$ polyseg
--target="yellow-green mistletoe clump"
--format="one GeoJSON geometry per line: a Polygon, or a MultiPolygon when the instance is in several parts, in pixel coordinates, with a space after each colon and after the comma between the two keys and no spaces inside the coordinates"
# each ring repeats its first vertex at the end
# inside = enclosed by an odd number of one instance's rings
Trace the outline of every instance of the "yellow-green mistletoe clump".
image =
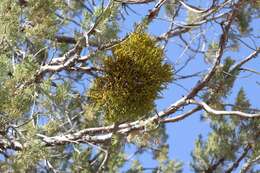
{"type": "Polygon", "coordinates": [[[125,41],[113,48],[111,56],[104,59],[103,64],[104,72],[102,76],[95,79],[88,93],[93,106],[99,109],[105,115],[105,119],[109,122],[120,122],[134,120],[148,114],[154,107],[154,102],[156,98],[158,98],[160,93],[172,79],[172,74],[171,65],[164,63],[163,57],[164,58],[163,50],[157,46],[155,41],[147,33],[133,33],[125,41]]]}

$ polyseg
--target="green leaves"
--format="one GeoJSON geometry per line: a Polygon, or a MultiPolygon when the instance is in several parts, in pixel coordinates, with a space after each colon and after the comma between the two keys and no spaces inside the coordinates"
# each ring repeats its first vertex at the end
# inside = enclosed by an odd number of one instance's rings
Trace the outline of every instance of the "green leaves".
{"type": "Polygon", "coordinates": [[[12,43],[18,40],[20,36],[19,32],[19,19],[20,11],[16,2],[14,1],[6,0],[2,0],[0,3],[0,39],[6,37],[8,41],[9,41],[12,43]]]}
{"type": "Polygon", "coordinates": [[[22,63],[16,65],[16,67],[14,71],[14,78],[18,84],[18,82],[23,82],[31,80],[34,76],[39,67],[39,66],[36,62],[36,60],[29,56],[30,57],[26,57],[22,63]]]}
{"type": "Polygon", "coordinates": [[[33,85],[28,86],[21,89],[18,87],[24,85],[26,81],[30,80],[34,75],[36,71],[37,67],[37,66],[32,59],[28,58],[25,59],[22,63],[18,64],[12,64],[12,66],[15,66],[15,69],[11,68],[11,61],[6,58],[2,58],[0,61],[0,66],[4,65],[5,66],[4,71],[0,71],[0,84],[1,82],[0,95],[1,98],[0,103],[0,108],[1,112],[5,113],[7,115],[4,117],[0,117],[5,119],[4,122],[6,123],[16,118],[20,117],[29,110],[31,104],[33,100],[35,90],[35,86],[33,85]],[[7,74],[11,72],[11,75],[7,74]]]}
{"type": "Polygon", "coordinates": [[[154,100],[159,97],[159,92],[167,86],[165,85],[172,80],[172,76],[171,65],[163,63],[163,50],[156,46],[155,41],[148,35],[144,33],[133,33],[128,39],[113,49],[113,57],[107,57],[104,61],[104,72],[103,76],[96,78],[90,90],[87,94],[93,103],[93,106],[99,107],[104,112],[106,120],[109,122],[118,122],[134,120],[148,114],[154,107],[154,100]]]}
{"type": "Polygon", "coordinates": [[[46,39],[50,38],[54,36],[54,33],[56,33],[58,28],[57,29],[58,23],[58,19],[55,13],[57,9],[63,5],[62,1],[58,0],[51,0],[43,1],[33,0],[29,0],[24,10],[25,10],[26,20],[31,23],[30,26],[26,26],[25,29],[26,35],[30,37],[37,37],[42,39],[46,39]]]}
{"type": "Polygon", "coordinates": [[[241,88],[238,93],[236,98],[235,107],[234,105],[233,110],[244,111],[244,112],[248,112],[248,110],[246,109],[250,108],[251,104],[250,106],[249,100],[247,100],[244,89],[242,88],[241,88]]]}
{"type": "Polygon", "coordinates": [[[167,159],[168,157],[169,147],[168,145],[164,145],[162,146],[155,152],[155,156],[156,160],[158,160],[160,164],[164,163],[167,159]]]}
{"type": "Polygon", "coordinates": [[[177,0],[172,0],[170,1],[166,1],[165,3],[165,7],[164,5],[165,9],[165,10],[167,17],[172,18],[173,18],[174,14],[175,16],[176,11],[176,7],[178,7],[176,1],[177,0]]]}
{"type": "Polygon", "coordinates": [[[59,7],[63,7],[64,3],[59,0],[49,0],[45,1],[33,0],[28,0],[24,6],[22,6],[15,1],[4,0],[0,2],[0,39],[5,38],[13,45],[19,45],[20,42],[30,38],[30,42],[33,43],[40,42],[52,38],[57,31],[60,24],[56,15],[57,10],[60,9],[60,13],[63,10],[59,7]]]}
{"type": "Polygon", "coordinates": [[[131,168],[125,173],[140,173],[144,172],[143,169],[142,165],[141,164],[138,160],[134,160],[132,163],[131,168]]]}
{"type": "Polygon", "coordinates": [[[231,67],[234,63],[234,60],[229,57],[228,57],[224,60],[223,65],[222,65],[217,68],[215,73],[213,77],[208,83],[208,88],[203,97],[205,101],[206,101],[212,106],[215,108],[219,109],[223,109],[222,105],[223,99],[228,97],[235,81],[237,76],[239,73],[240,72],[236,69],[231,69],[231,67]]]}
{"type": "Polygon", "coordinates": [[[2,85],[4,81],[9,79],[11,78],[13,74],[12,73],[12,69],[10,59],[8,59],[6,55],[0,55],[0,84],[2,85]]]}
{"type": "Polygon", "coordinates": [[[31,169],[34,169],[37,163],[42,160],[47,159],[47,157],[46,157],[48,153],[47,149],[43,147],[42,146],[39,142],[40,141],[31,141],[27,147],[23,150],[20,153],[19,151],[17,155],[14,159],[14,164],[12,165],[14,170],[14,172],[24,172],[31,171],[31,169]]]}

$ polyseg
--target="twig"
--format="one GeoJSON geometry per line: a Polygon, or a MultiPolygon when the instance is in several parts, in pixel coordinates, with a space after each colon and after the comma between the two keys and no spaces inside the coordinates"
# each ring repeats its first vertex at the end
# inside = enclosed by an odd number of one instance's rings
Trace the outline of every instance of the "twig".
{"type": "Polygon", "coordinates": [[[168,123],[177,122],[182,120],[186,118],[196,112],[200,110],[201,110],[201,106],[200,108],[199,106],[183,114],[170,118],[165,118],[160,121],[160,122],[164,123],[168,123]]]}

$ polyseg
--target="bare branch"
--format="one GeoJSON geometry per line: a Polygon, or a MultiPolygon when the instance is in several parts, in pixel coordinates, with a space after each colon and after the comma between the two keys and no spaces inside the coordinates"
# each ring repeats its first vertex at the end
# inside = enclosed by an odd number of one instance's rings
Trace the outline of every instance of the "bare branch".
{"type": "Polygon", "coordinates": [[[254,158],[250,159],[243,165],[241,171],[240,169],[240,173],[244,173],[248,172],[252,165],[255,163],[260,161],[260,155],[259,155],[254,158]]]}
{"type": "Polygon", "coordinates": [[[225,115],[238,116],[244,118],[251,118],[258,117],[256,118],[260,117],[260,113],[252,114],[246,113],[239,111],[228,111],[216,110],[212,108],[204,102],[200,101],[201,102],[197,101],[193,100],[195,99],[191,99],[190,98],[189,103],[198,105],[200,106],[207,112],[214,115],[225,115]]]}
{"type": "Polygon", "coordinates": [[[177,122],[182,120],[186,118],[196,112],[200,110],[201,110],[201,106],[200,108],[199,106],[183,114],[170,118],[165,118],[159,121],[162,123],[168,123],[177,122]]]}
{"type": "Polygon", "coordinates": [[[186,9],[195,13],[203,13],[207,11],[208,10],[202,9],[201,9],[197,7],[187,4],[181,0],[179,0],[179,1],[186,9]]]}
{"type": "Polygon", "coordinates": [[[232,171],[236,169],[239,165],[242,160],[246,157],[248,153],[251,148],[250,146],[246,146],[248,147],[244,148],[244,150],[240,157],[236,160],[235,159],[234,163],[231,164],[229,168],[224,172],[226,173],[232,173],[232,171]]]}
{"type": "Polygon", "coordinates": [[[260,52],[260,48],[258,48],[258,49],[249,55],[241,61],[236,64],[235,64],[231,67],[231,71],[237,70],[239,68],[249,61],[256,57],[257,57],[258,53],[260,52]]]}
{"type": "MultiPolygon", "coordinates": [[[[214,14],[218,11],[224,7],[231,2],[228,0],[217,6],[214,6],[214,4],[208,9],[204,11],[202,17],[201,15],[201,20],[193,23],[189,23],[184,25],[177,25],[177,27],[173,29],[171,29],[165,33],[158,37],[157,38],[158,41],[167,40],[172,37],[180,35],[184,33],[186,33],[192,30],[194,27],[199,26],[205,23],[219,18],[224,16],[231,13],[230,12],[224,13],[223,13],[215,17],[207,18],[210,16],[214,14]]],[[[229,19],[232,19],[232,21],[228,21],[226,22],[231,22],[233,21],[235,10],[233,10],[232,13],[233,14],[231,18],[229,19]]]]}
{"type": "Polygon", "coordinates": [[[241,68],[238,70],[246,71],[259,75],[260,75],[260,72],[257,71],[253,69],[247,68],[241,68]]]}
{"type": "Polygon", "coordinates": [[[120,2],[126,4],[144,4],[149,3],[154,1],[156,0],[115,0],[116,2],[120,2]]]}

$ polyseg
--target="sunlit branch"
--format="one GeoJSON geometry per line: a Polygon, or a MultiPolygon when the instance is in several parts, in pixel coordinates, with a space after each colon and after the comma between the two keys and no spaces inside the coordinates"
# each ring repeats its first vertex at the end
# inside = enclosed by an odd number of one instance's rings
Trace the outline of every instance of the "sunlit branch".
{"type": "Polygon", "coordinates": [[[260,48],[258,48],[258,49],[249,55],[245,58],[239,62],[235,64],[232,66],[230,71],[233,71],[238,69],[246,63],[254,58],[256,58],[260,51],[260,48]]]}
{"type": "Polygon", "coordinates": [[[189,103],[198,105],[202,107],[202,109],[203,109],[210,114],[217,115],[225,115],[238,116],[244,118],[249,118],[260,117],[260,113],[252,114],[246,113],[239,111],[228,111],[220,110],[216,110],[212,108],[207,104],[206,103],[201,101],[197,101],[193,99],[191,99],[190,98],[189,103]]]}
{"type": "Polygon", "coordinates": [[[181,0],[178,0],[178,2],[180,2],[186,9],[195,13],[203,13],[207,11],[208,10],[198,8],[198,7],[193,6],[186,3],[181,0]]]}

